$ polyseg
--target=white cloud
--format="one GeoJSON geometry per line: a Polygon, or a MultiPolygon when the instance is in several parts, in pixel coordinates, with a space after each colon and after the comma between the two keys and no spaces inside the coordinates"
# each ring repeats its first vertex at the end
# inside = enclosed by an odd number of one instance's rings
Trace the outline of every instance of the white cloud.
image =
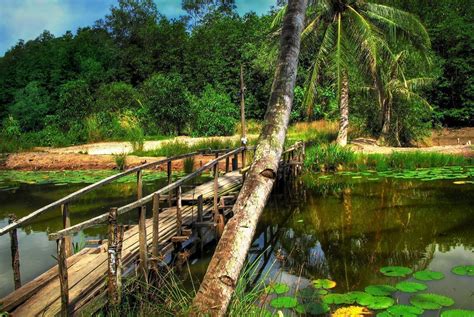
{"type": "Polygon", "coordinates": [[[50,31],[55,35],[62,34],[66,25],[74,18],[72,13],[68,6],[63,2],[58,0],[27,0],[23,1],[11,0],[2,0],[0,14],[0,32],[1,36],[0,43],[0,51],[6,50],[13,45],[20,39],[28,40],[36,38],[42,31],[46,29],[50,31]]]}

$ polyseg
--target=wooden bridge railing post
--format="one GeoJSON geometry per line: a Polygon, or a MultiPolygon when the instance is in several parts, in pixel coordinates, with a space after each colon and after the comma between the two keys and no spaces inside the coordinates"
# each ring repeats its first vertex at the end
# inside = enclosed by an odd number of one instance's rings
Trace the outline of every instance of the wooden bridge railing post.
{"type": "Polygon", "coordinates": [[[230,168],[230,158],[228,157],[227,156],[226,161],[225,172],[228,173],[230,168]]]}
{"type": "MultiPolygon", "coordinates": [[[[197,201],[197,221],[198,223],[202,223],[203,221],[203,196],[202,194],[198,196],[197,201]]],[[[204,242],[203,239],[202,228],[198,226],[199,249],[201,255],[203,251],[204,242]]]]}
{"type": "MultiPolygon", "coordinates": [[[[67,203],[61,205],[62,220],[63,224],[63,229],[69,228],[71,225],[69,211],[69,206],[67,203]]],[[[64,240],[65,247],[66,257],[72,256],[73,252],[72,245],[72,241],[70,236],[64,237],[65,241],[64,240]]]]}
{"type": "Polygon", "coordinates": [[[238,154],[236,153],[234,154],[233,163],[233,170],[237,170],[238,168],[238,154]]]}
{"type": "Polygon", "coordinates": [[[115,307],[121,303],[121,290],[122,282],[121,284],[122,269],[121,256],[123,237],[123,227],[117,225],[117,208],[111,208],[109,212],[108,225],[108,277],[107,286],[109,305],[111,307],[115,307]]]}
{"type": "Polygon", "coordinates": [[[152,202],[153,208],[152,210],[153,214],[153,224],[152,229],[153,227],[152,246],[152,255],[154,259],[157,259],[159,255],[159,209],[160,195],[155,193],[153,197],[153,204],[152,202]]]}
{"type": "MultiPolygon", "coordinates": [[[[169,186],[172,182],[172,163],[170,160],[167,164],[167,178],[168,184],[169,186]]],[[[172,205],[172,193],[173,192],[169,191],[168,198],[168,207],[171,207],[172,205]]]]}
{"type": "Polygon", "coordinates": [[[218,213],[218,187],[219,167],[219,162],[217,162],[214,167],[214,173],[213,192],[213,206],[214,220],[217,221],[218,213]]]}
{"type": "Polygon", "coordinates": [[[140,206],[139,221],[138,225],[139,227],[139,259],[140,261],[139,268],[140,273],[147,277],[148,273],[148,267],[147,250],[146,217],[146,205],[140,206]]]}
{"type": "Polygon", "coordinates": [[[177,189],[177,195],[176,193],[177,198],[176,207],[176,216],[177,236],[181,236],[182,232],[182,216],[181,212],[182,204],[182,188],[180,185],[177,189]]]}
{"type": "MultiPolygon", "coordinates": [[[[14,229],[10,231],[11,249],[11,257],[13,276],[15,290],[21,287],[20,263],[18,243],[17,230],[18,229],[14,229]]],[[[9,224],[13,223],[13,222],[17,221],[17,219],[15,215],[10,213],[9,218],[9,224]]]]}
{"type": "Polygon", "coordinates": [[[61,305],[61,316],[64,317],[69,316],[69,296],[68,273],[67,263],[66,246],[66,238],[62,238],[57,241],[57,246],[58,274],[60,283],[61,305]]]}

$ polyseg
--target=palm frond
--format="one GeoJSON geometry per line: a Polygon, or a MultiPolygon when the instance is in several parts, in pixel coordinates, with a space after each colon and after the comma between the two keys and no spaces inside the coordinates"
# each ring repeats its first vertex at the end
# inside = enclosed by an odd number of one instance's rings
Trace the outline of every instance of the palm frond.
{"type": "Polygon", "coordinates": [[[427,30],[421,22],[416,16],[412,14],[396,8],[380,4],[371,3],[367,3],[367,14],[373,18],[376,19],[390,27],[395,34],[397,29],[401,29],[409,34],[413,37],[419,37],[425,47],[430,47],[431,43],[427,30]]]}
{"type": "Polygon", "coordinates": [[[424,98],[418,94],[404,87],[398,87],[400,88],[394,90],[393,93],[398,98],[405,101],[410,102],[415,101],[420,103],[426,107],[431,110],[433,108],[432,107],[428,101],[424,98]]]}
{"type": "Polygon", "coordinates": [[[428,77],[421,77],[417,78],[414,78],[406,80],[405,79],[405,84],[407,88],[413,91],[421,88],[425,88],[428,87],[434,83],[435,79],[436,78],[428,77]]]}
{"type": "Polygon", "coordinates": [[[283,21],[287,9],[287,5],[286,5],[282,7],[277,13],[271,24],[271,29],[273,29],[281,25],[283,21]]]}

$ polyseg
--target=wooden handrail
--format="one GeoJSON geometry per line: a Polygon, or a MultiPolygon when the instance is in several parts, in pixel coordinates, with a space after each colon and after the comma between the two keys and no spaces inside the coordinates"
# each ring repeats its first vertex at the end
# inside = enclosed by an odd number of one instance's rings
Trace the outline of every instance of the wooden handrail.
{"type": "Polygon", "coordinates": [[[118,179],[141,170],[166,163],[171,161],[188,158],[202,153],[200,151],[184,154],[171,157],[154,162],[146,163],[136,167],[127,170],[121,173],[113,175],[83,188],[60,199],[35,211],[0,229],[0,237],[10,231],[19,227],[36,217],[51,209],[62,205],[77,199],[81,196],[89,192],[112,182],[118,179]]]}
{"type": "MultiPolygon", "coordinates": [[[[222,160],[248,149],[245,147],[239,147],[207,163],[192,173],[146,196],[136,201],[121,207],[117,209],[117,214],[120,215],[140,207],[152,201],[154,195],[157,194],[161,195],[177,188],[192,179],[202,174],[206,170],[212,168],[222,160]]],[[[95,217],[70,227],[48,235],[49,240],[57,240],[69,235],[76,233],[82,230],[107,221],[109,212],[95,217]]]]}

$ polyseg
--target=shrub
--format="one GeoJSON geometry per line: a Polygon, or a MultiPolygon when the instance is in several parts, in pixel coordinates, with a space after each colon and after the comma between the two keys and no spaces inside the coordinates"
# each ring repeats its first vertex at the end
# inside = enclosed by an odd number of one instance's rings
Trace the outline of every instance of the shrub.
{"type": "Polygon", "coordinates": [[[144,134],[143,130],[140,125],[139,119],[130,111],[126,111],[121,117],[120,122],[122,129],[124,129],[127,138],[130,142],[132,146],[133,151],[143,151],[144,145],[144,134]]]}
{"type": "Polygon", "coordinates": [[[106,111],[115,112],[135,109],[139,107],[138,98],[139,98],[138,93],[134,88],[134,87],[129,84],[121,82],[113,82],[113,83],[102,85],[99,89],[96,94],[96,108],[95,106],[97,112],[106,111]]]}
{"type": "Polygon", "coordinates": [[[191,110],[193,119],[192,123],[193,129],[193,134],[201,136],[215,136],[232,135],[237,121],[238,113],[238,109],[231,101],[228,95],[219,92],[209,85],[205,87],[205,88],[200,98],[191,97],[191,110]]]}
{"type": "Polygon", "coordinates": [[[118,170],[122,171],[126,168],[126,164],[127,154],[125,153],[117,153],[119,154],[114,154],[113,157],[114,159],[118,170]]]}
{"type": "Polygon", "coordinates": [[[59,92],[59,108],[57,113],[61,119],[60,126],[67,129],[75,122],[81,121],[92,111],[92,97],[87,83],[82,80],[74,80],[66,83],[61,86],[59,92]]]}
{"type": "Polygon", "coordinates": [[[147,127],[150,131],[154,131],[158,130],[166,134],[181,134],[190,120],[189,103],[187,95],[187,90],[179,74],[173,74],[165,75],[157,73],[144,82],[141,92],[143,102],[145,109],[145,114],[147,119],[146,123],[147,127]]]}

